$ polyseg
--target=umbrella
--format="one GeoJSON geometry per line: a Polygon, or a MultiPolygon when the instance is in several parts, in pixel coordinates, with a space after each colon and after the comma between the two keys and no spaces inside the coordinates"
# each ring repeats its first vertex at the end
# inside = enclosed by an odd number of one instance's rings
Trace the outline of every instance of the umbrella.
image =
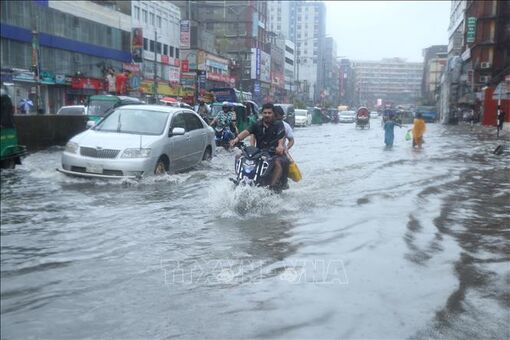
{"type": "Polygon", "coordinates": [[[24,112],[28,112],[33,105],[33,102],[31,100],[27,99],[21,99],[18,104],[18,108],[22,109],[24,112]]]}
{"type": "Polygon", "coordinates": [[[166,103],[175,103],[178,101],[174,98],[170,97],[164,97],[160,99],[161,102],[166,103]]]}

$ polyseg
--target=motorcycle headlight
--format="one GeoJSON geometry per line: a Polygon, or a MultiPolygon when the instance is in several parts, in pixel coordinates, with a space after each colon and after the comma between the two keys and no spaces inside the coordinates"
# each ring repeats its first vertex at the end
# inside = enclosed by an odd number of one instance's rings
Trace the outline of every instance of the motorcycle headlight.
{"type": "Polygon", "coordinates": [[[147,158],[149,157],[151,153],[151,149],[149,148],[132,148],[130,149],[125,149],[121,156],[121,158],[147,158]]]}
{"type": "Polygon", "coordinates": [[[247,165],[245,164],[244,168],[243,168],[246,173],[250,173],[254,171],[256,167],[255,165],[247,165]]]}
{"type": "Polygon", "coordinates": [[[65,152],[72,153],[77,153],[78,149],[79,149],[79,145],[77,143],[73,142],[68,142],[65,147],[65,152]]]}

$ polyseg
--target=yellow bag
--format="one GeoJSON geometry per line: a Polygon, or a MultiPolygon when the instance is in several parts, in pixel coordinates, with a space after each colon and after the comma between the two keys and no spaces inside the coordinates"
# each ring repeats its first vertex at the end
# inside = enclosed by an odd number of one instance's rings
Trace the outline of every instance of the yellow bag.
{"type": "Polygon", "coordinates": [[[302,179],[302,175],[296,163],[297,162],[292,161],[289,165],[289,169],[288,176],[289,178],[296,182],[298,182],[302,179]]]}

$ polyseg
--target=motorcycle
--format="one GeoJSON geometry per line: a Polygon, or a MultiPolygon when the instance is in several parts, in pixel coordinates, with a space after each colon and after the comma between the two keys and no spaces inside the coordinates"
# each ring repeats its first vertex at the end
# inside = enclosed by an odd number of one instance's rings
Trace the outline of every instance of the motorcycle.
{"type": "Polygon", "coordinates": [[[217,126],[213,129],[215,129],[215,140],[216,146],[220,147],[224,147],[225,149],[229,149],[230,147],[229,143],[233,138],[234,140],[235,136],[233,132],[231,131],[229,127],[225,126],[223,127],[217,126]]]}
{"type": "MultiPolygon", "coordinates": [[[[261,187],[269,186],[272,178],[273,162],[272,160],[274,152],[274,148],[267,150],[266,149],[262,150],[253,146],[241,146],[242,154],[236,161],[235,168],[236,179],[231,178],[230,180],[236,185],[245,185],[261,187]]],[[[280,189],[282,187],[281,182],[279,186],[280,189]]]]}

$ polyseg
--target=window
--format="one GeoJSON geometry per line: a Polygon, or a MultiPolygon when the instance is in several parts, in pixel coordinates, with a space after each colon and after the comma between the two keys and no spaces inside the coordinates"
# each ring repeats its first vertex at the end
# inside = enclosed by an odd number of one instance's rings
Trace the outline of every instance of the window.
{"type": "Polygon", "coordinates": [[[152,40],[150,40],[150,52],[154,52],[155,48],[155,44],[153,43],[156,43],[152,40]]]}
{"type": "Polygon", "coordinates": [[[168,46],[169,45],[165,44],[163,46],[163,53],[164,55],[168,55],[168,46]]]}
{"type": "Polygon", "coordinates": [[[139,21],[140,19],[140,8],[138,6],[134,6],[135,18],[135,19],[139,21]]]}
{"type": "Polygon", "coordinates": [[[185,119],[184,118],[183,114],[178,114],[173,117],[171,125],[171,130],[172,130],[177,127],[181,128],[186,129],[185,119]]]}
{"type": "Polygon", "coordinates": [[[143,9],[142,12],[142,19],[144,23],[147,23],[148,18],[148,14],[147,10],[143,9]]]}
{"type": "Polygon", "coordinates": [[[162,44],[163,43],[157,42],[156,50],[158,54],[161,54],[162,50],[162,44]]]}
{"type": "Polygon", "coordinates": [[[170,52],[169,56],[172,57],[174,57],[174,47],[172,46],[170,46],[170,52]]]}
{"type": "Polygon", "coordinates": [[[144,38],[143,44],[143,48],[144,50],[148,50],[148,39],[146,38],[144,38]]]}
{"type": "Polygon", "coordinates": [[[161,28],[162,26],[162,20],[161,16],[157,16],[157,27],[161,28]]]}
{"type": "Polygon", "coordinates": [[[184,113],[185,122],[186,120],[187,131],[189,131],[203,128],[203,125],[198,117],[191,113],[187,112],[184,113]]]}
{"type": "Polygon", "coordinates": [[[150,13],[150,24],[154,26],[155,24],[155,15],[154,13],[150,13]]]}
{"type": "Polygon", "coordinates": [[[176,51],[175,54],[175,58],[179,59],[179,48],[176,48],[175,51],[176,51]]]}

